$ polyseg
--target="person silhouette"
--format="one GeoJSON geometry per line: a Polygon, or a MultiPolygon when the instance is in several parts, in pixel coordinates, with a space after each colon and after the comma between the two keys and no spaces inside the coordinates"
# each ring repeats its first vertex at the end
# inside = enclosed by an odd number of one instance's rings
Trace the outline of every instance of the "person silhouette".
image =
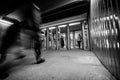
{"type": "MultiPolygon", "coordinates": [[[[19,21],[14,19],[12,21],[13,24],[9,27],[8,28],[5,33],[4,36],[3,35],[1,42],[2,40],[2,43],[0,49],[0,55],[1,53],[0,63],[2,63],[6,60],[7,54],[9,52],[7,52],[9,48],[10,48],[15,44],[20,32],[21,28],[20,24],[19,26],[19,21]]],[[[25,55],[19,55],[17,59],[23,58],[25,55]]]]}
{"type": "Polygon", "coordinates": [[[81,35],[79,34],[77,40],[78,46],[80,49],[81,45],[81,35]]]}
{"type": "Polygon", "coordinates": [[[65,37],[61,36],[61,47],[64,48],[64,38],[65,37]]]}

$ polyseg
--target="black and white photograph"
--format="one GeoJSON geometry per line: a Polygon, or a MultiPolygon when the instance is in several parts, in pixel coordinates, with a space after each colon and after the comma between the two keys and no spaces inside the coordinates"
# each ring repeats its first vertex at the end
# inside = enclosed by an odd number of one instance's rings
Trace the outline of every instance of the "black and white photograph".
{"type": "Polygon", "coordinates": [[[0,0],[0,80],[120,80],[120,0],[0,0]]]}

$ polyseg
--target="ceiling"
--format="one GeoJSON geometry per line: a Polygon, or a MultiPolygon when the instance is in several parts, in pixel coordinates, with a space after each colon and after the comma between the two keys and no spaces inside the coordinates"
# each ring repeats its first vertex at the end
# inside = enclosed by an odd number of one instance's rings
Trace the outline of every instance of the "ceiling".
{"type": "Polygon", "coordinates": [[[88,2],[88,0],[33,0],[34,3],[40,7],[42,12],[45,13],[52,10],[66,5],[76,2],[88,2]]]}
{"type": "Polygon", "coordinates": [[[32,2],[34,3],[41,9],[43,22],[44,23],[51,21],[53,21],[61,18],[68,17],[72,15],[76,15],[81,14],[85,12],[86,12],[86,11],[88,7],[88,0],[0,0],[0,16],[8,15],[16,10],[24,4],[26,4],[31,1],[32,2]]]}

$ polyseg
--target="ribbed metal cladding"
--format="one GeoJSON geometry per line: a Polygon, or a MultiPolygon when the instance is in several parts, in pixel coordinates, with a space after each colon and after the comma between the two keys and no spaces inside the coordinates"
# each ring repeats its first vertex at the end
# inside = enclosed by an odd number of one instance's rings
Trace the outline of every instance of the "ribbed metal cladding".
{"type": "Polygon", "coordinates": [[[120,80],[120,4],[119,6],[120,0],[91,0],[90,3],[91,7],[90,16],[90,28],[91,42],[91,46],[92,50],[99,59],[108,70],[119,80],[120,80]]]}

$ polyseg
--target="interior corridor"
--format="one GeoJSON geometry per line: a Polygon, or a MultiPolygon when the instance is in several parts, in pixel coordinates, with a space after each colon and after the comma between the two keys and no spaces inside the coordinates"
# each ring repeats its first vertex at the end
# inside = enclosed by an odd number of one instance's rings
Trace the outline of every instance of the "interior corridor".
{"type": "Polygon", "coordinates": [[[4,80],[115,80],[114,78],[108,71],[100,62],[96,56],[91,52],[90,51],[76,50],[71,50],[65,51],[67,50],[51,51],[43,51],[42,53],[42,57],[45,58],[46,61],[44,63],[38,64],[33,64],[35,63],[35,59],[33,50],[27,50],[23,52],[27,55],[26,57],[21,60],[14,60],[14,56],[13,54],[9,54],[9,56],[7,60],[4,65],[4,66],[8,64],[12,66],[10,70],[9,69],[10,76],[4,80]]]}

